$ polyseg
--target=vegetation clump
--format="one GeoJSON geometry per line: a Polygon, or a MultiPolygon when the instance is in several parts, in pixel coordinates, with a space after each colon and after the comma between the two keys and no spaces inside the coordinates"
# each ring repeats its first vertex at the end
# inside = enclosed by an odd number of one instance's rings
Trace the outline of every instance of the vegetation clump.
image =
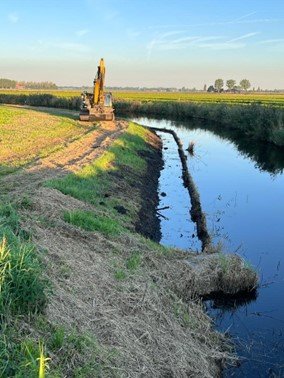
{"type": "Polygon", "coordinates": [[[187,102],[144,102],[116,101],[115,107],[118,114],[123,115],[148,116],[159,117],[180,120],[200,119],[201,120],[212,121],[211,127],[214,130],[215,125],[221,125],[228,130],[238,130],[248,138],[267,142],[275,144],[279,146],[284,146],[284,109],[275,107],[267,107],[256,104],[246,105],[248,106],[224,104],[207,104],[187,102]]]}

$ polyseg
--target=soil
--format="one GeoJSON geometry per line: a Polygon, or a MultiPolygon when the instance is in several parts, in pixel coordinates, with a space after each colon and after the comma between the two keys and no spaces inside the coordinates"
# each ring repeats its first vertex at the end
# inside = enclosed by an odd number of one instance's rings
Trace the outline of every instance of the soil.
{"type": "MultiPolygon", "coordinates": [[[[140,211],[139,212],[139,219],[135,225],[135,231],[156,242],[159,242],[161,238],[160,221],[156,213],[159,202],[159,198],[157,189],[161,170],[163,167],[163,161],[161,149],[162,149],[162,141],[156,137],[154,145],[149,145],[149,151],[146,153],[141,151],[141,155],[147,163],[147,173],[138,183],[141,195],[142,202],[140,211]]],[[[154,137],[152,141],[154,141],[154,137]]]]}

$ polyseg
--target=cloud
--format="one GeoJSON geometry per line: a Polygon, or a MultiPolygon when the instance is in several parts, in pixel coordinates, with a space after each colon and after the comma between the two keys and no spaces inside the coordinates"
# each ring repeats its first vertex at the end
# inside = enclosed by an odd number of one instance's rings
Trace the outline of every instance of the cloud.
{"type": "Polygon", "coordinates": [[[234,42],[245,39],[252,37],[260,33],[258,32],[251,32],[253,33],[249,33],[236,38],[232,39],[229,41],[227,42],[234,42]]]}
{"type": "Polygon", "coordinates": [[[243,43],[228,42],[230,41],[226,42],[216,43],[205,43],[199,44],[200,49],[201,48],[205,48],[215,50],[234,50],[244,48],[246,45],[243,43]]]}
{"type": "Polygon", "coordinates": [[[259,44],[275,44],[284,43],[284,38],[279,38],[281,39],[271,39],[259,41],[259,44]]]}
{"type": "Polygon", "coordinates": [[[215,50],[232,50],[244,48],[246,45],[245,40],[259,34],[259,32],[248,33],[232,39],[229,39],[225,36],[199,36],[185,35],[185,31],[175,31],[167,32],[159,35],[150,41],[146,47],[148,51],[148,60],[154,50],[160,50],[164,51],[175,50],[180,50],[188,48],[199,48],[203,49],[205,48],[215,50]],[[177,39],[177,35],[179,36],[177,39]]]}
{"type": "Polygon", "coordinates": [[[258,42],[258,45],[261,46],[269,51],[277,52],[282,54],[284,49],[284,38],[277,38],[275,39],[269,39],[263,40],[258,42]]]}
{"type": "Polygon", "coordinates": [[[165,38],[169,37],[183,33],[185,32],[178,30],[174,30],[176,31],[172,31],[161,34],[152,39],[147,45],[146,48],[148,51],[148,59],[149,59],[155,46],[159,46],[165,44],[169,43],[168,42],[165,38]]]}
{"type": "Polygon", "coordinates": [[[89,33],[89,30],[85,29],[83,29],[76,31],[76,33],[75,34],[80,37],[81,37],[89,33]]]}
{"type": "Polygon", "coordinates": [[[15,24],[16,23],[19,21],[19,17],[18,14],[14,13],[10,13],[8,16],[8,19],[10,22],[15,24]]]}
{"type": "Polygon", "coordinates": [[[257,18],[249,19],[249,17],[256,14],[258,12],[252,12],[247,14],[246,14],[235,19],[224,21],[214,21],[206,23],[190,24],[181,24],[158,25],[150,26],[149,29],[163,29],[180,27],[184,28],[201,27],[218,26],[244,24],[268,23],[281,22],[283,22],[283,19],[271,18],[257,18]]]}

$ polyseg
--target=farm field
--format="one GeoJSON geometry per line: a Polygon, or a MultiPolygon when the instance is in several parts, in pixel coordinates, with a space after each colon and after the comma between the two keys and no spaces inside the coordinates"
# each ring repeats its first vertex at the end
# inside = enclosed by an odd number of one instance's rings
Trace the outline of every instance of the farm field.
{"type": "Polygon", "coordinates": [[[42,157],[46,156],[50,153],[64,147],[67,143],[75,140],[94,128],[94,126],[89,124],[82,124],[75,119],[71,112],[64,111],[40,112],[40,111],[9,106],[0,106],[0,175],[10,172],[32,161],[37,157],[42,157]]]}
{"type": "MultiPolygon", "coordinates": [[[[147,102],[183,102],[206,103],[217,103],[240,104],[246,104],[244,105],[255,103],[263,105],[282,107],[284,106],[284,93],[243,93],[239,94],[223,93],[220,94],[216,93],[203,93],[175,92],[155,92],[151,91],[147,92],[139,91],[112,91],[114,101],[119,100],[123,100],[147,102]]],[[[77,90],[52,90],[48,91],[32,90],[0,90],[0,94],[13,95],[47,94],[51,94],[60,98],[71,98],[80,96],[81,91],[77,90]]]]}
{"type": "Polygon", "coordinates": [[[284,94],[257,94],[251,93],[247,94],[211,93],[197,93],[175,92],[132,92],[113,92],[114,99],[120,100],[143,101],[141,102],[156,101],[166,101],[204,103],[218,103],[241,104],[248,104],[255,103],[264,105],[275,106],[284,106],[284,94]]]}

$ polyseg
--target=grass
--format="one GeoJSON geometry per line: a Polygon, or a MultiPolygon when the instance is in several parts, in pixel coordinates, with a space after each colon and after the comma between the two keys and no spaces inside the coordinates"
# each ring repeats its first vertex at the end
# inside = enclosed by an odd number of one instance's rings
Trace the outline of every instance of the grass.
{"type": "Polygon", "coordinates": [[[121,115],[134,116],[159,117],[184,121],[195,119],[206,121],[211,121],[210,125],[212,129],[221,127],[225,130],[232,131],[237,130],[248,139],[268,142],[280,146],[284,146],[284,107],[264,106],[257,104],[253,104],[245,106],[239,104],[235,105],[228,104],[181,102],[142,102],[120,101],[115,104],[117,113],[121,115]]]}
{"type": "MultiPolygon", "coordinates": [[[[117,101],[126,100],[148,102],[183,102],[206,103],[219,103],[242,104],[250,104],[255,103],[263,105],[276,106],[284,106],[284,93],[261,93],[253,92],[237,94],[225,93],[208,93],[170,92],[137,91],[113,91],[114,100],[117,101]]],[[[66,90],[50,90],[46,91],[32,90],[0,90],[0,103],[1,101],[1,95],[11,96],[15,98],[17,96],[40,96],[47,94],[60,99],[73,100],[80,97],[81,91],[72,90],[74,91],[66,90]]]]}
{"type": "Polygon", "coordinates": [[[24,195],[22,200],[16,206],[2,199],[0,205],[0,321],[1,325],[0,340],[0,377],[6,377],[29,378],[60,377],[73,373],[75,377],[98,376],[104,375],[104,363],[110,362],[111,351],[102,348],[94,338],[84,334],[80,334],[72,329],[53,325],[48,322],[43,314],[47,300],[47,293],[51,290],[48,282],[43,276],[43,267],[38,251],[30,241],[22,237],[21,220],[16,207],[29,209],[32,201],[24,195]],[[89,355],[89,360],[82,359],[82,355],[89,355]]]}
{"type": "MultiPolygon", "coordinates": [[[[4,256],[8,247],[10,252],[17,253],[24,247],[31,248],[32,259],[27,259],[27,263],[38,261],[41,274],[33,276],[34,265],[28,265],[23,273],[35,277],[33,285],[38,285],[43,274],[40,252],[31,243],[30,236],[23,232],[21,225],[36,226],[38,244],[47,249],[44,261],[48,267],[47,273],[54,285],[54,293],[48,316],[59,325],[64,322],[65,326],[56,326],[49,321],[44,313],[44,303],[34,307],[10,306],[14,316],[7,317],[1,325],[0,342],[0,376],[37,377],[40,369],[45,371],[47,377],[110,377],[126,375],[141,375],[141,365],[147,376],[214,376],[220,371],[215,362],[233,358],[224,348],[222,337],[212,329],[210,321],[198,303],[184,301],[185,295],[191,298],[196,294],[192,287],[194,282],[204,283],[203,276],[199,281],[190,265],[184,264],[185,255],[163,247],[142,237],[135,232],[134,224],[139,217],[143,194],[141,190],[143,181],[149,178],[145,156],[149,151],[154,158],[153,145],[156,141],[149,131],[133,123],[128,128],[101,157],[79,171],[48,182],[47,186],[70,196],[66,197],[54,190],[40,188],[50,194],[46,203],[40,202],[35,206],[38,192],[32,197],[27,197],[24,193],[17,206],[3,201],[0,212],[0,237],[6,238],[4,256]],[[39,216],[49,218],[51,208],[55,230],[39,220],[39,216]],[[76,231],[63,225],[62,218],[78,227],[76,231]],[[128,210],[126,214],[121,214],[114,208],[118,205],[124,206],[128,210]],[[99,231],[101,235],[80,232],[80,228],[99,231]],[[152,136],[153,143],[151,149],[147,144],[152,136]],[[72,324],[76,324],[77,330],[72,329],[72,324]],[[92,336],[87,333],[91,328],[92,336]]],[[[7,285],[11,299],[14,289],[13,285],[7,285]]],[[[22,290],[17,290],[16,303],[22,296],[22,290]]],[[[30,284],[29,277],[24,276],[26,281],[20,285],[30,284]]],[[[8,266],[5,256],[3,266],[8,266]]],[[[45,294],[48,284],[41,292],[45,294]]]]}
{"type": "Polygon", "coordinates": [[[60,326],[55,326],[46,321],[45,317],[41,316],[33,320],[32,333],[27,328],[28,324],[16,320],[11,323],[2,325],[0,336],[0,377],[35,378],[44,378],[42,377],[59,378],[64,376],[85,377],[97,377],[104,376],[104,372],[112,370],[103,365],[111,364],[114,353],[113,349],[102,348],[93,336],[86,334],[81,334],[74,330],[60,326]],[[84,360],[83,355],[88,355],[88,360],[84,360]]]}
{"type": "Polygon", "coordinates": [[[140,253],[138,252],[133,252],[130,257],[126,259],[125,263],[118,268],[115,263],[115,267],[114,276],[117,281],[123,281],[127,279],[133,275],[138,270],[142,263],[142,257],[140,253]]]}
{"type": "Polygon", "coordinates": [[[2,199],[0,202],[0,320],[1,324],[0,343],[0,377],[11,377],[17,372],[16,376],[20,378],[25,376],[34,377],[38,376],[40,367],[38,361],[41,363],[41,371],[43,371],[46,359],[43,354],[43,348],[40,353],[37,344],[30,340],[24,339],[19,340],[19,330],[11,323],[25,316],[34,316],[40,313],[44,310],[47,299],[46,293],[49,285],[42,275],[42,265],[35,247],[21,230],[20,223],[20,218],[17,212],[16,207],[2,199]]]}
{"type": "Polygon", "coordinates": [[[26,233],[22,232],[18,215],[14,207],[8,203],[0,203],[0,312],[4,318],[12,314],[21,314],[36,313],[42,311],[46,302],[46,283],[42,276],[42,268],[35,248],[26,237],[26,233]]]}
{"type": "MultiPolygon", "coordinates": [[[[222,125],[227,129],[238,129],[245,135],[253,139],[266,141],[279,146],[284,146],[284,129],[283,124],[284,94],[261,94],[257,93],[239,94],[194,93],[170,92],[123,92],[115,91],[114,96],[115,113],[120,116],[129,115],[140,115],[185,120],[196,118],[215,122],[222,125]]],[[[81,101],[78,92],[62,91],[41,92],[37,91],[0,91],[0,103],[25,104],[36,106],[42,106],[80,110],[81,101]]],[[[2,170],[6,174],[10,169],[4,163],[2,170]]]]}
{"type": "Polygon", "coordinates": [[[70,211],[64,212],[64,219],[65,221],[81,228],[87,231],[98,231],[103,233],[107,235],[117,235],[121,231],[121,227],[119,226],[118,222],[111,219],[109,217],[99,216],[89,211],[76,210],[74,211],[70,211]]]}
{"type": "Polygon", "coordinates": [[[114,93],[114,100],[125,100],[147,102],[182,102],[205,103],[216,103],[237,104],[241,104],[245,105],[250,104],[257,104],[273,106],[284,106],[284,94],[260,94],[256,93],[240,94],[220,93],[222,94],[214,93],[197,93],[175,92],[133,92],[131,91],[127,92],[119,91],[114,93]]]}
{"type": "Polygon", "coordinates": [[[65,194],[95,206],[98,212],[85,211],[78,209],[66,212],[62,215],[65,221],[88,231],[98,231],[108,235],[116,235],[126,230],[125,225],[133,215],[135,209],[131,208],[130,204],[125,203],[125,199],[116,195],[115,185],[112,178],[121,165],[130,169],[134,169],[141,175],[146,169],[146,162],[140,155],[142,151],[148,151],[145,142],[150,132],[131,122],[127,131],[114,142],[113,145],[91,164],[85,167],[78,172],[69,174],[62,179],[57,179],[49,181],[46,185],[56,189],[65,194]],[[127,206],[127,214],[123,215],[117,213],[114,208],[119,205],[127,206]]]}
{"type": "Polygon", "coordinates": [[[52,115],[44,112],[40,112],[27,109],[22,109],[5,106],[0,106],[0,132],[1,138],[0,161],[0,176],[12,172],[16,169],[32,161],[38,157],[44,157],[55,151],[64,147],[68,142],[76,139],[92,129],[92,126],[79,124],[79,122],[66,116],[56,114],[52,115]]]}
{"type": "Polygon", "coordinates": [[[141,264],[141,255],[138,253],[134,253],[132,256],[127,259],[126,263],[126,267],[129,271],[133,272],[137,270],[141,264]]]}
{"type": "Polygon", "coordinates": [[[46,301],[45,289],[46,289],[44,282],[41,277],[42,271],[33,247],[23,243],[17,247],[9,246],[5,237],[0,244],[0,284],[1,288],[0,301],[0,313],[5,315],[14,314],[22,314],[35,313],[42,310],[46,301]]]}

